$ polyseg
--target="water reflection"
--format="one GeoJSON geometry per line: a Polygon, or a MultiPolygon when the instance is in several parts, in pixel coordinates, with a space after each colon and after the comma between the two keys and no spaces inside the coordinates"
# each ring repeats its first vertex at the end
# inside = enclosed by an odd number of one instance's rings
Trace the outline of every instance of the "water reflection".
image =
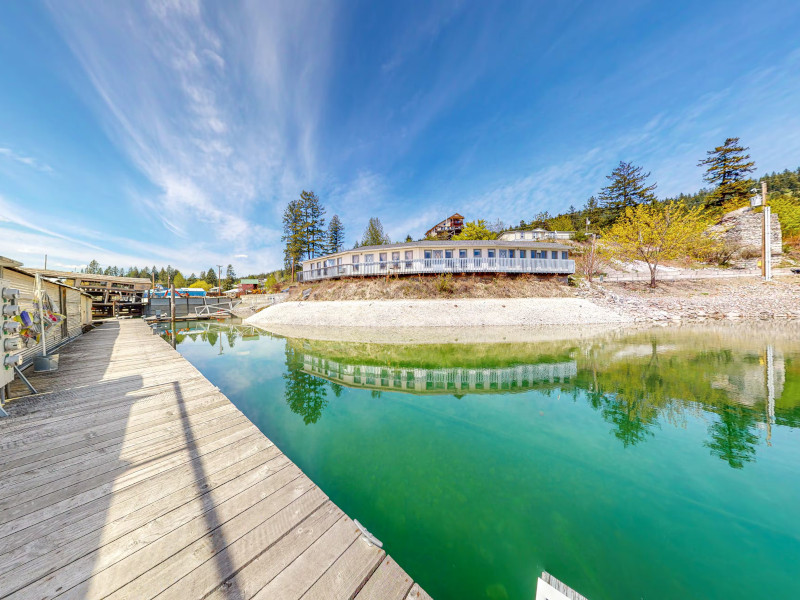
{"type": "MultiPolygon", "coordinates": [[[[681,329],[640,332],[582,340],[507,344],[424,344],[420,345],[335,342],[286,338],[284,350],[285,370],[283,374],[285,403],[309,425],[319,422],[332,396],[339,399],[346,388],[369,390],[376,399],[386,392],[419,395],[486,395],[535,392],[564,395],[589,404],[610,427],[610,432],[625,448],[651,440],[666,423],[683,428],[690,417],[699,417],[707,423],[707,438],[704,443],[710,453],[737,470],[755,460],[759,443],[771,444],[774,423],[796,427],[800,421],[800,380],[796,338],[769,333],[760,338],[733,330],[709,333],[681,329]]],[[[221,354],[241,343],[274,336],[239,322],[182,322],[173,333],[165,323],[155,330],[178,344],[188,340],[210,344],[221,354]]]]}
{"type": "Polygon", "coordinates": [[[659,331],[570,343],[463,345],[422,345],[366,344],[286,339],[286,402],[308,424],[317,423],[328,403],[327,388],[339,398],[343,387],[368,389],[378,398],[383,391],[420,395],[448,394],[460,398],[467,394],[499,394],[535,391],[570,395],[576,402],[585,401],[610,425],[613,436],[627,448],[652,438],[665,423],[683,427],[690,416],[698,416],[708,422],[706,446],[712,454],[737,470],[755,459],[763,431],[766,444],[771,444],[771,430],[776,417],[794,427],[799,414],[798,407],[782,401],[788,368],[783,351],[766,342],[759,350],[738,340],[732,347],[719,347],[720,342],[703,342],[695,332],[672,333],[659,331]]]}

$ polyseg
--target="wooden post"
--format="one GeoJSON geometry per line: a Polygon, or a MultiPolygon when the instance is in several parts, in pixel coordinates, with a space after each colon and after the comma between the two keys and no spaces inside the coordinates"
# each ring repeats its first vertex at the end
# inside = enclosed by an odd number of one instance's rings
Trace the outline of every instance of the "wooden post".
{"type": "Polygon", "coordinates": [[[170,283],[170,316],[174,324],[175,318],[175,292],[174,283],[170,283]]]}
{"type": "Polygon", "coordinates": [[[762,277],[767,278],[768,274],[767,261],[771,259],[771,250],[767,249],[768,242],[767,235],[768,224],[766,219],[770,218],[769,211],[767,209],[767,182],[762,180],[761,184],[762,198],[762,256],[761,265],[762,277]]]}

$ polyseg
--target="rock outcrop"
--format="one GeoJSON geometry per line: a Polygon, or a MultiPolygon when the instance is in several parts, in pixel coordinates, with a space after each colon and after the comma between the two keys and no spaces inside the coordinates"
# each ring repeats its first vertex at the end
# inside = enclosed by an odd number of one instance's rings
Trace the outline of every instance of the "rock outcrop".
{"type": "MultiPolygon", "coordinates": [[[[711,229],[722,233],[726,242],[739,248],[739,252],[744,256],[760,254],[762,241],[762,221],[763,217],[761,211],[756,212],[751,207],[744,207],[725,214],[718,224],[711,229]]],[[[777,214],[772,213],[771,218],[771,250],[773,257],[782,254],[782,236],[780,224],[777,214]]]]}

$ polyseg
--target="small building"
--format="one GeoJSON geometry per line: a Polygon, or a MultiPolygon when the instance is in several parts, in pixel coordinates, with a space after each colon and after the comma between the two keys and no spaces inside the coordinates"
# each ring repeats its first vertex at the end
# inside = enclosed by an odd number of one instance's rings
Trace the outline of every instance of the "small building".
{"type": "Polygon", "coordinates": [[[437,224],[426,232],[425,237],[430,238],[450,239],[455,235],[460,234],[463,229],[464,223],[464,217],[457,212],[446,219],[437,224]]]}
{"type": "Polygon", "coordinates": [[[247,278],[241,280],[237,285],[237,290],[241,293],[245,294],[253,291],[258,288],[259,283],[259,279],[251,279],[247,278]]]}
{"type": "Polygon", "coordinates": [[[500,234],[499,239],[508,241],[519,240],[541,241],[546,240],[568,240],[574,238],[575,231],[550,231],[540,228],[529,230],[525,230],[519,229],[506,231],[500,234]]]}
{"type": "Polygon", "coordinates": [[[302,265],[301,281],[305,281],[356,276],[371,276],[439,274],[498,273],[550,275],[569,275],[575,272],[575,262],[569,258],[570,246],[549,242],[494,240],[472,240],[466,241],[444,240],[424,240],[422,241],[356,248],[304,261],[302,265]]]}
{"type": "Polygon", "coordinates": [[[107,317],[123,315],[138,316],[143,315],[144,298],[152,285],[150,279],[96,274],[78,273],[48,269],[36,269],[32,268],[26,270],[80,289],[92,296],[92,312],[95,317],[107,317]]]}
{"type": "Polygon", "coordinates": [[[8,287],[20,291],[17,301],[20,311],[19,315],[10,319],[18,323],[17,334],[6,337],[9,341],[13,340],[17,342],[17,349],[9,352],[19,355],[21,361],[20,368],[26,368],[37,357],[42,355],[40,316],[42,308],[39,303],[36,293],[36,274],[41,276],[41,289],[47,296],[46,312],[54,319],[45,328],[45,342],[49,354],[62,344],[82,334],[92,323],[93,296],[81,288],[64,283],[60,279],[46,276],[43,270],[24,268],[22,263],[0,256],[0,287],[8,287]]]}

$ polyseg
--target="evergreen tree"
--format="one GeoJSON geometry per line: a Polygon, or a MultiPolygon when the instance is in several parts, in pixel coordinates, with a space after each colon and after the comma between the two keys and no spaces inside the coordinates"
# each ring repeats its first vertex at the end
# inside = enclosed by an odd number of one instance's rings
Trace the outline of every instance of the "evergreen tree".
{"type": "Polygon", "coordinates": [[[325,209],[321,204],[318,197],[313,192],[308,192],[304,190],[301,194],[299,201],[303,220],[302,225],[304,232],[302,238],[304,245],[304,254],[307,259],[313,258],[324,253],[326,244],[325,235],[325,218],[324,220],[325,209]]]}
{"type": "Polygon", "coordinates": [[[610,213],[612,220],[623,213],[625,209],[645,202],[651,203],[656,200],[654,192],[658,184],[646,185],[651,173],[643,173],[642,167],[621,161],[607,178],[611,183],[603,188],[599,195],[600,202],[610,213]]]}
{"type": "Polygon", "coordinates": [[[206,281],[206,271],[201,271],[197,279],[198,280],[206,281]]]}
{"type": "Polygon", "coordinates": [[[587,201],[583,211],[583,222],[580,226],[585,227],[586,223],[585,220],[589,219],[590,225],[597,223],[600,212],[599,204],[595,196],[591,196],[587,201]]]}
{"type": "Polygon", "coordinates": [[[198,281],[198,277],[194,274],[196,273],[191,273],[191,274],[186,280],[186,286],[190,286],[197,281],[198,281]]]}
{"type": "Polygon", "coordinates": [[[233,266],[229,264],[226,269],[226,276],[224,281],[224,285],[225,289],[231,289],[235,286],[236,280],[236,275],[233,266]]]}
{"type": "Polygon", "coordinates": [[[405,241],[407,243],[412,242],[413,240],[410,234],[407,234],[405,241]]]}
{"type": "Polygon", "coordinates": [[[285,243],[284,250],[284,268],[291,273],[292,281],[294,281],[294,274],[296,265],[302,261],[305,245],[305,231],[302,208],[300,200],[295,200],[288,203],[283,216],[283,235],[281,239],[285,243]]]}
{"type": "Polygon", "coordinates": [[[327,234],[327,247],[326,252],[331,254],[341,251],[344,245],[344,240],[345,232],[344,227],[338,215],[334,215],[329,222],[327,234]]]}
{"type": "Polygon", "coordinates": [[[385,233],[380,219],[376,217],[371,217],[361,240],[361,246],[372,246],[390,244],[390,237],[385,233]]]}
{"type": "Polygon", "coordinates": [[[699,162],[697,166],[706,166],[705,181],[716,187],[708,196],[707,203],[712,206],[720,206],[729,202],[742,203],[748,200],[755,182],[746,176],[755,170],[755,164],[745,152],[748,148],[741,146],[738,138],[727,138],[722,146],[715,147],[712,151],[707,151],[707,157],[699,162]]]}
{"type": "Polygon", "coordinates": [[[213,265],[206,273],[205,281],[212,287],[218,286],[218,279],[213,265]]]}
{"type": "Polygon", "coordinates": [[[166,270],[162,267],[158,272],[157,283],[159,283],[165,286],[168,285],[168,274],[166,270]]]}
{"type": "Polygon", "coordinates": [[[185,279],[179,270],[175,270],[172,275],[172,282],[175,286],[176,289],[179,288],[187,287],[187,283],[185,279]]]}

